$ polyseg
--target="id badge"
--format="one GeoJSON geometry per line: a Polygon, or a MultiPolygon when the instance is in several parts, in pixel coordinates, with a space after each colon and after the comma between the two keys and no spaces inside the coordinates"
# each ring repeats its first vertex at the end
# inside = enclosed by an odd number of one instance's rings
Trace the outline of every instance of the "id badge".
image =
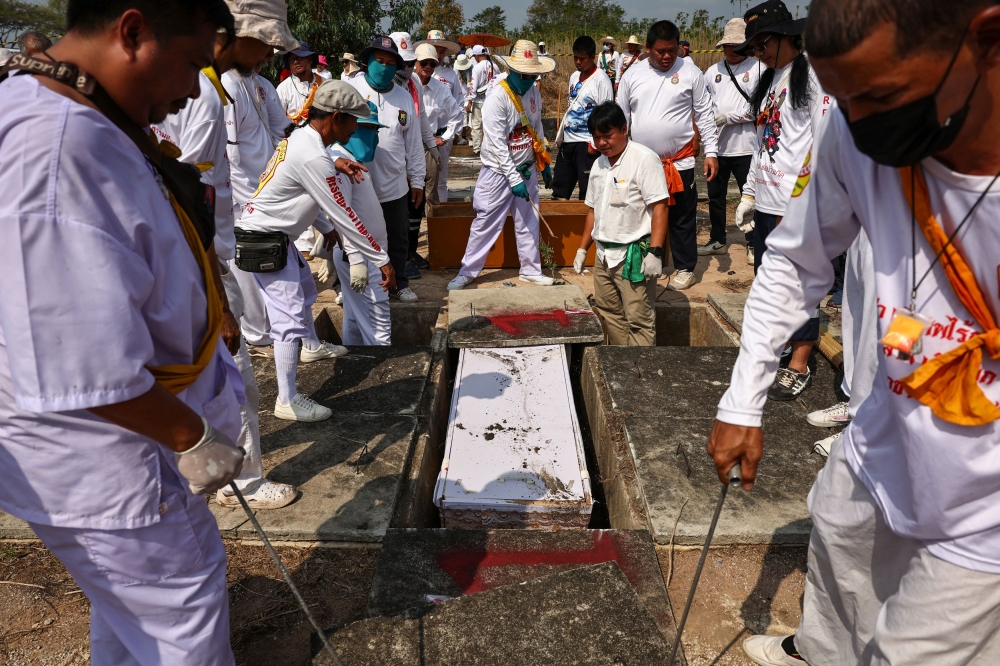
{"type": "Polygon", "coordinates": [[[881,342],[884,345],[892,349],[899,360],[906,360],[922,351],[922,336],[926,328],[931,324],[932,320],[921,314],[907,309],[903,309],[896,312],[881,342]]]}

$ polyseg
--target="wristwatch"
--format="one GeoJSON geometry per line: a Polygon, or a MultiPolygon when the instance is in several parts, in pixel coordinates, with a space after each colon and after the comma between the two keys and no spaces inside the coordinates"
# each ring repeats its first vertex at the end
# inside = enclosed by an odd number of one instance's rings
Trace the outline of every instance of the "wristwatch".
{"type": "Polygon", "coordinates": [[[660,246],[649,246],[648,253],[661,259],[664,257],[664,248],[660,246]]]}

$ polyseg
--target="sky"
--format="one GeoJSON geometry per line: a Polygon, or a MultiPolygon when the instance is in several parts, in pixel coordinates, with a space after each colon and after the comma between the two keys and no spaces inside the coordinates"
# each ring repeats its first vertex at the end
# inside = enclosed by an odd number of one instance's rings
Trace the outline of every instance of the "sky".
{"type": "MultiPolygon", "coordinates": [[[[707,9],[712,17],[723,16],[730,19],[739,13],[739,0],[734,5],[728,0],[671,0],[667,2],[660,0],[614,0],[626,10],[627,18],[642,18],[673,19],[679,11],[691,13],[699,9],[707,9]]],[[[504,7],[508,25],[513,27],[520,26],[525,20],[527,10],[532,0],[504,0],[500,3],[496,0],[460,0],[467,20],[483,9],[489,6],[500,4],[504,7]]],[[[789,7],[794,7],[795,0],[785,0],[789,7]]],[[[749,3],[744,1],[744,12],[749,3]]],[[[804,5],[809,0],[803,0],[804,5]]]]}

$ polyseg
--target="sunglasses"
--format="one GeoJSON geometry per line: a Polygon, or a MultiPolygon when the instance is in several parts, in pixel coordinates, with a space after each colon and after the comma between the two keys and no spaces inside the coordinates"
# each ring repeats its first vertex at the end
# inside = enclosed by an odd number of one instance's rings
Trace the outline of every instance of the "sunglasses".
{"type": "Polygon", "coordinates": [[[419,65],[423,67],[436,67],[438,63],[436,60],[427,59],[419,61],[419,65]]]}
{"type": "Polygon", "coordinates": [[[767,37],[760,43],[756,45],[752,45],[751,48],[755,53],[764,53],[767,48],[767,44],[773,36],[773,34],[767,37]]]}
{"type": "Polygon", "coordinates": [[[582,87],[583,84],[579,81],[570,92],[570,98],[575,98],[579,92],[582,87]]]}

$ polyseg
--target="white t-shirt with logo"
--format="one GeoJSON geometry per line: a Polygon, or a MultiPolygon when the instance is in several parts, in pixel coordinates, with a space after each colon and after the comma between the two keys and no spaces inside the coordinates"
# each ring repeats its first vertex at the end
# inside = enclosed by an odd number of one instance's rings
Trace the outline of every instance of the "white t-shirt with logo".
{"type": "MultiPolygon", "coordinates": [[[[482,109],[484,137],[480,155],[484,167],[490,168],[506,176],[511,186],[525,182],[515,167],[535,160],[532,136],[522,124],[521,118],[504,86],[496,86],[487,96],[482,109]]],[[[523,108],[532,127],[537,133],[541,133],[541,96],[536,86],[531,86],[528,91],[521,99],[523,108]]]]}
{"type": "Polygon", "coordinates": [[[585,204],[594,209],[594,225],[592,236],[597,243],[597,259],[605,261],[608,268],[614,268],[624,261],[628,247],[604,248],[602,241],[616,243],[631,243],[651,234],[651,204],[669,199],[669,193],[664,172],[658,156],[649,148],[630,140],[615,164],[611,165],[607,157],[602,155],[593,163],[585,204]]]}
{"type": "MultiPolygon", "coordinates": [[[[619,84],[617,102],[624,112],[629,123],[632,139],[650,148],[662,158],[672,157],[695,137],[692,115],[701,135],[705,156],[716,157],[718,149],[718,131],[714,116],[714,105],[702,72],[690,59],[678,58],[670,70],[665,72],[652,68],[649,58],[634,65],[625,74],[619,84]]],[[[675,161],[674,166],[681,171],[695,168],[695,157],[675,161]]]]}
{"type": "Polygon", "coordinates": [[[602,69],[598,67],[582,84],[574,98],[573,93],[580,81],[581,73],[575,70],[571,75],[569,82],[569,104],[564,123],[564,141],[592,143],[593,139],[588,128],[588,121],[591,114],[598,105],[605,102],[614,100],[614,90],[611,81],[602,69]]]}
{"type": "MultiPolygon", "coordinates": [[[[1000,422],[974,427],[954,425],[936,418],[930,409],[909,396],[900,383],[928,359],[954,349],[981,329],[955,294],[939,261],[917,291],[916,310],[934,321],[923,334],[923,351],[906,361],[882,352],[872,392],[845,432],[843,442],[849,464],[876,499],[890,528],[899,535],[924,542],[932,554],[955,565],[1000,575],[1000,422]]],[[[846,250],[862,227],[871,241],[876,285],[880,339],[896,311],[909,307],[914,258],[911,252],[911,212],[896,169],[878,165],[857,151],[844,118],[838,111],[823,126],[781,224],[768,236],[768,248],[746,304],[740,354],[729,387],[718,408],[719,421],[759,427],[768,389],[778,367],[778,356],[792,333],[807,320],[835,279],[830,260],[846,250]]],[[[1000,186],[996,184],[953,242],[973,272],[991,311],[1000,312],[998,269],[1000,255],[1000,186]]],[[[993,177],[957,174],[931,158],[921,163],[930,194],[931,207],[944,233],[951,236],[993,177]]],[[[1000,402],[1000,363],[984,353],[977,384],[991,402],[1000,402]]],[[[926,274],[935,256],[918,225],[916,232],[916,279],[926,274]]]]}
{"type": "Polygon", "coordinates": [[[730,68],[736,80],[735,85],[724,60],[708,69],[705,76],[716,107],[716,112],[726,115],[727,123],[719,128],[719,156],[731,157],[751,155],[757,146],[757,134],[754,115],[749,101],[739,91],[744,91],[748,97],[752,98],[764,66],[754,58],[747,58],[742,62],[730,68]]]}

